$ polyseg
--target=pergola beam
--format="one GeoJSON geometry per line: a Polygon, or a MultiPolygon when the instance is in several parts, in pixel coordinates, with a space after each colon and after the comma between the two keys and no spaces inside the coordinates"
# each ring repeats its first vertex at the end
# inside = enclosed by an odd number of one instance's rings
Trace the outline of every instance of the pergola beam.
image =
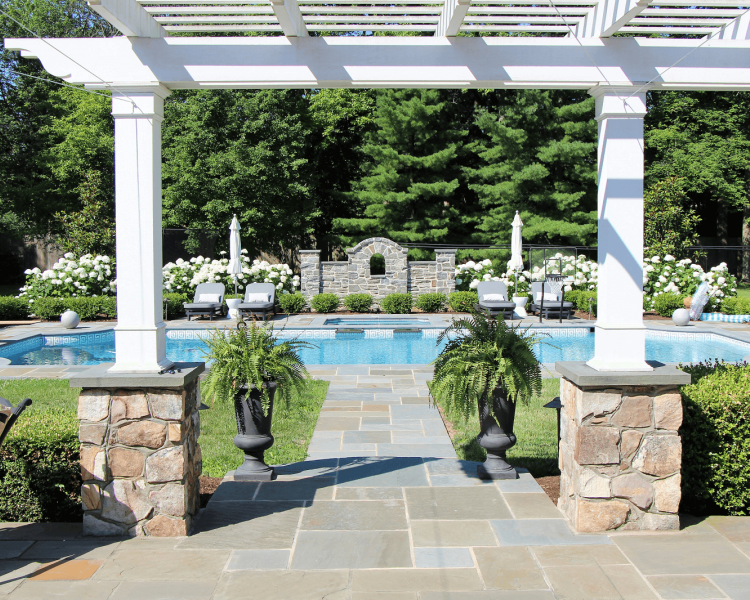
{"type": "Polygon", "coordinates": [[[601,85],[640,86],[653,80],[649,88],[750,90],[750,40],[651,39],[624,37],[575,40],[571,38],[489,37],[377,37],[347,36],[286,38],[284,37],[182,37],[166,38],[6,39],[6,50],[21,50],[25,57],[39,57],[47,71],[72,83],[100,89],[120,85],[161,83],[169,89],[232,88],[323,88],[352,87],[534,88],[587,89],[601,85]]]}
{"type": "Polygon", "coordinates": [[[306,37],[308,33],[302,14],[301,14],[297,0],[270,0],[272,9],[277,18],[283,32],[286,37],[306,37]]]}
{"type": "Polygon", "coordinates": [[[136,0],[88,0],[88,5],[97,13],[126,36],[131,37],[160,38],[165,37],[166,32],[136,0]]]}
{"type": "Polygon", "coordinates": [[[606,38],[612,36],[649,6],[650,0],[600,0],[579,26],[577,32],[578,37],[597,37],[606,38]]]}
{"type": "Polygon", "coordinates": [[[435,36],[442,37],[455,37],[460,30],[471,4],[471,0],[445,0],[438,25],[435,36]]]}

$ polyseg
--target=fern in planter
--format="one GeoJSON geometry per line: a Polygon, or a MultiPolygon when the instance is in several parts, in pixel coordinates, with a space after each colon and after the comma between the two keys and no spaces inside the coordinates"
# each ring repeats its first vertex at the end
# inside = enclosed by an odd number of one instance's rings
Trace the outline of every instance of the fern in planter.
{"type": "Polygon", "coordinates": [[[237,393],[243,386],[254,387],[260,391],[264,415],[268,415],[271,400],[267,383],[276,383],[278,396],[285,402],[289,400],[293,388],[300,391],[309,375],[299,354],[299,350],[305,347],[313,347],[309,343],[297,340],[289,340],[279,341],[273,334],[271,325],[258,326],[254,321],[249,326],[243,322],[231,333],[220,330],[214,330],[210,337],[205,340],[209,350],[205,355],[206,361],[211,363],[209,372],[203,382],[209,398],[223,402],[233,402],[237,393]]]}
{"type": "Polygon", "coordinates": [[[435,361],[435,373],[430,387],[431,393],[451,410],[459,411],[468,419],[477,406],[481,427],[477,441],[487,452],[487,461],[478,467],[479,477],[489,479],[508,479],[517,477],[517,473],[505,460],[506,451],[516,443],[513,427],[516,404],[542,393],[541,366],[532,349],[541,336],[516,327],[509,326],[503,321],[479,313],[472,316],[455,321],[438,337],[438,344],[447,338],[447,344],[435,361]]]}

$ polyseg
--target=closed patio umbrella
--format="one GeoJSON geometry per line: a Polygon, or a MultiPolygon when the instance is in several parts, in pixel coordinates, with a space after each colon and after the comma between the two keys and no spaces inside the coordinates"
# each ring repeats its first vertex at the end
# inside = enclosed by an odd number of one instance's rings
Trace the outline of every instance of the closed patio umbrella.
{"type": "Polygon", "coordinates": [[[230,256],[228,268],[228,274],[233,276],[235,287],[235,296],[237,293],[237,277],[242,274],[241,249],[240,226],[235,214],[230,226],[230,256]]]}
{"type": "MultiPolygon", "coordinates": [[[[507,264],[508,269],[516,272],[523,270],[524,265],[522,255],[522,236],[521,229],[524,225],[517,210],[512,224],[511,257],[507,264]]],[[[517,287],[517,277],[516,279],[516,289],[517,287]]]]}

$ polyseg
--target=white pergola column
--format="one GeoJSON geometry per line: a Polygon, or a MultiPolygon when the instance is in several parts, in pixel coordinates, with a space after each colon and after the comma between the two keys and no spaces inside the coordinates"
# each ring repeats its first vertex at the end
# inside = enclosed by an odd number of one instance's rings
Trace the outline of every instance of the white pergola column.
{"type": "Polygon", "coordinates": [[[595,336],[595,356],[587,364],[598,371],[649,371],[653,369],[645,361],[645,329],[642,318],[643,296],[642,272],[644,207],[643,194],[644,162],[643,119],[646,112],[645,92],[633,94],[634,89],[604,87],[591,90],[596,99],[596,118],[598,122],[598,300],[595,336]]]}
{"type": "Polygon", "coordinates": [[[157,372],[174,364],[166,358],[166,331],[162,316],[162,227],[161,176],[161,123],[163,119],[163,100],[170,92],[166,87],[156,84],[148,86],[120,87],[112,93],[112,113],[115,119],[115,193],[116,215],[117,303],[118,323],[115,329],[116,363],[109,371],[124,372],[157,372]]]}

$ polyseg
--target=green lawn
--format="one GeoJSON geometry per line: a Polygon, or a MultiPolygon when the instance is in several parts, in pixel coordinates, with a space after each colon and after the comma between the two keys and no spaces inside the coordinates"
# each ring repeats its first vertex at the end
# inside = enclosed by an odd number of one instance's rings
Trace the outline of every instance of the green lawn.
{"type": "MultiPolygon", "coordinates": [[[[265,454],[268,464],[279,464],[304,460],[314,427],[328,388],[328,382],[311,380],[305,392],[291,399],[288,410],[274,410],[273,431],[276,444],[265,454]]],[[[243,453],[235,447],[232,440],[236,434],[236,421],[232,407],[217,405],[201,412],[201,432],[200,441],[203,459],[203,475],[219,477],[240,465],[243,459],[243,453]]],[[[0,395],[15,404],[27,397],[33,399],[33,405],[21,416],[19,421],[39,413],[60,411],[75,418],[79,388],[69,388],[67,380],[0,380],[0,395]]]]}
{"type": "MultiPolygon", "coordinates": [[[[312,380],[308,383],[307,390],[299,396],[295,395],[290,402],[287,410],[282,410],[282,405],[275,406],[272,429],[275,440],[274,446],[264,454],[267,464],[283,464],[305,460],[310,440],[328,388],[328,382],[312,380]]],[[[243,453],[233,445],[233,439],[237,432],[236,421],[233,406],[216,404],[211,408],[201,411],[201,432],[200,441],[203,459],[203,475],[222,478],[226,472],[237,468],[243,461],[243,453]]],[[[205,397],[204,403],[209,404],[205,397]]]]}
{"type": "MultiPolygon", "coordinates": [[[[544,379],[542,395],[531,400],[528,405],[521,404],[517,407],[514,428],[518,442],[508,453],[509,462],[515,466],[527,468],[536,477],[558,474],[557,461],[557,436],[556,411],[542,407],[559,394],[559,379],[544,379]]],[[[476,411],[468,420],[459,414],[446,414],[454,429],[453,444],[460,460],[484,461],[486,453],[475,441],[480,430],[476,411]]]]}
{"type": "Polygon", "coordinates": [[[750,297],[750,283],[737,283],[737,293],[738,297],[750,297]]]}

